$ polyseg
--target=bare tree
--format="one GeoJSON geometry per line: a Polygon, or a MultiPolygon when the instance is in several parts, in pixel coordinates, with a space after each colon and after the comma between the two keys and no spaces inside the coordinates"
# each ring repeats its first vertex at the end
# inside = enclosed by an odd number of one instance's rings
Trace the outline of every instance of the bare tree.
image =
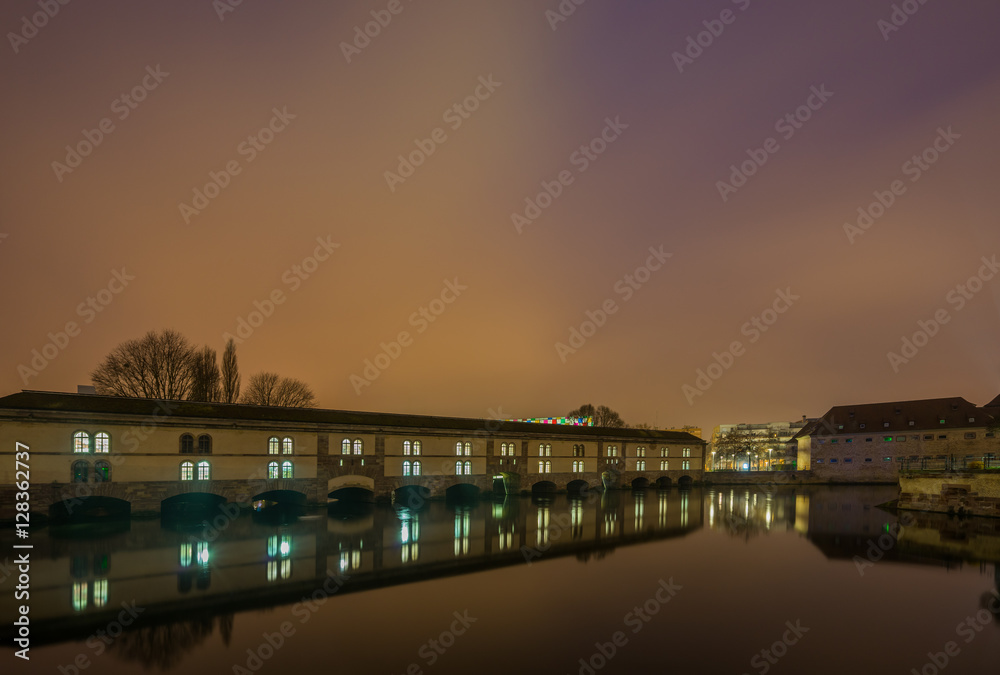
{"type": "Polygon", "coordinates": [[[273,372],[261,372],[250,376],[247,386],[239,401],[244,404],[283,407],[315,407],[315,397],[308,385],[301,381],[293,378],[283,378],[273,372]]]}
{"type": "Polygon", "coordinates": [[[591,404],[585,404],[567,414],[568,417],[593,417],[594,425],[601,427],[622,428],[626,426],[625,422],[617,412],[606,406],[602,405],[596,408],[591,404]]]}
{"type": "Polygon", "coordinates": [[[241,379],[237,363],[235,342],[231,337],[227,343],[223,355],[221,377],[221,401],[227,403],[237,403],[240,397],[241,379]]]}
{"type": "Polygon", "coordinates": [[[200,352],[196,352],[192,360],[192,385],[189,399],[194,401],[217,402],[221,400],[221,387],[220,383],[221,377],[215,350],[205,346],[200,352]]]}
{"type": "Polygon", "coordinates": [[[195,351],[184,336],[173,330],[165,329],[158,333],[151,331],[141,338],[125,341],[111,351],[91,374],[92,381],[98,394],[172,400],[183,399],[190,394],[192,383],[192,367],[195,351]]]}
{"type": "Polygon", "coordinates": [[[780,446],[777,435],[772,431],[756,433],[747,429],[736,428],[720,435],[713,443],[713,448],[724,467],[731,466],[734,470],[739,470],[741,456],[746,456],[746,464],[748,471],[762,468],[763,460],[768,458],[767,451],[780,446]]]}

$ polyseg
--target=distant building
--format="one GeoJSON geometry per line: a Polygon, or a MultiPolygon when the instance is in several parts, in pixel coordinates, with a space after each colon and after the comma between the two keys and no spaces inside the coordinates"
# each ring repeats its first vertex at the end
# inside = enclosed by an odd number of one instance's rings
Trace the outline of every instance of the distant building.
{"type": "Polygon", "coordinates": [[[684,433],[688,433],[702,439],[702,428],[685,425],[679,428],[671,428],[663,429],[666,431],[684,433]]]}
{"type": "Polygon", "coordinates": [[[770,460],[772,468],[776,470],[794,470],[798,446],[793,439],[811,420],[804,415],[801,420],[790,422],[783,421],[763,423],[722,424],[714,428],[710,445],[706,469],[710,471],[715,470],[712,450],[715,446],[719,437],[732,431],[747,431],[755,435],[766,436],[773,434],[777,437],[770,460]]]}
{"type": "Polygon", "coordinates": [[[981,408],[960,397],[856,405],[836,406],[796,434],[798,470],[811,470],[816,478],[849,482],[895,482],[903,465],[914,467],[956,466],[964,468],[994,458],[1000,446],[991,427],[1000,419],[1000,396],[981,408]]]}

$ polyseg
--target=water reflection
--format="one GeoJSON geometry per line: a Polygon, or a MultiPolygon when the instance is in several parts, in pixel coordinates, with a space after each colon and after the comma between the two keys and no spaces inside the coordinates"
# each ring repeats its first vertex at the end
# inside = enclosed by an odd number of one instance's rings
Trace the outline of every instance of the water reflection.
{"type": "MultiPolygon", "coordinates": [[[[292,603],[313,592],[332,571],[349,577],[345,591],[568,555],[583,562],[602,559],[618,547],[686,535],[703,527],[748,541],[780,532],[800,534],[831,559],[853,559],[898,519],[877,505],[895,498],[895,488],[842,488],[810,487],[768,489],[743,486],[684,490],[648,490],[502,499],[483,503],[430,501],[418,509],[378,505],[343,505],[290,520],[239,516],[218,531],[201,527],[162,527],[157,521],[133,521],[129,530],[91,539],[62,539],[44,530],[32,534],[38,561],[33,566],[32,636],[39,644],[84,638],[106,624],[123,602],[135,601],[146,608],[141,622],[113,646],[116,656],[167,670],[179,662],[183,652],[205,642],[217,628],[225,642],[233,628],[233,612],[292,603]],[[192,612],[207,618],[190,622],[192,612]]],[[[939,514],[916,514],[884,556],[891,561],[943,565],[1000,561],[1000,522],[984,519],[955,520],[939,514]]],[[[997,607],[990,592],[973,601],[984,609],[997,607]]],[[[11,596],[10,580],[0,585],[0,591],[11,596]]]]}

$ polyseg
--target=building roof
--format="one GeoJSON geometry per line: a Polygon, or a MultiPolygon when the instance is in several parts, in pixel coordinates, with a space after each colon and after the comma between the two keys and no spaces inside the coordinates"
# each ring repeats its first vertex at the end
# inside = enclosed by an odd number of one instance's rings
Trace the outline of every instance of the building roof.
{"type": "Polygon", "coordinates": [[[34,391],[23,391],[0,398],[0,418],[9,411],[16,414],[48,413],[106,414],[147,418],[157,410],[162,417],[164,409],[173,417],[224,421],[261,422],[270,424],[283,422],[338,426],[370,426],[378,428],[439,429],[443,431],[478,431],[501,435],[505,432],[543,436],[607,437],[666,442],[703,443],[702,439],[688,433],[628,428],[611,428],[507,422],[494,420],[305,408],[296,408],[183,401],[160,401],[149,399],[34,391]]]}
{"type": "MultiPolygon", "coordinates": [[[[1000,395],[999,395],[988,403],[983,406],[985,408],[1000,408],[1000,395]]],[[[997,413],[992,413],[995,414],[997,413]]]]}
{"type": "Polygon", "coordinates": [[[902,433],[935,429],[968,428],[980,428],[992,422],[996,413],[979,407],[960,397],[838,406],[832,408],[822,417],[803,428],[795,437],[844,434],[881,433],[902,433]]]}

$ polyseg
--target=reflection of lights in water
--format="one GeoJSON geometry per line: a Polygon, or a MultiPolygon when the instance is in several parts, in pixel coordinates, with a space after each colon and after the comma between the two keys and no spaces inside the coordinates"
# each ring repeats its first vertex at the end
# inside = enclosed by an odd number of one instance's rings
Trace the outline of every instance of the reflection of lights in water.
{"type": "Polygon", "coordinates": [[[73,585],[73,609],[76,611],[82,611],[88,606],[88,582],[75,582],[73,585]]]}
{"type": "Polygon", "coordinates": [[[99,579],[94,582],[94,603],[96,607],[103,607],[107,604],[108,594],[108,579],[99,579]]]}
{"type": "Polygon", "coordinates": [[[536,541],[537,545],[548,545],[550,534],[550,508],[547,506],[542,506],[538,508],[537,517],[537,522],[536,541]]]}
{"type": "Polygon", "coordinates": [[[409,527],[408,523],[404,522],[401,528],[401,543],[405,544],[409,542],[409,527]]]}
{"type": "Polygon", "coordinates": [[[667,493],[661,493],[659,496],[659,526],[664,529],[667,525],[668,511],[668,501],[669,497],[667,493]]]}
{"type": "Polygon", "coordinates": [[[290,542],[283,538],[283,539],[280,545],[280,552],[283,557],[287,557],[290,552],[290,542]]]}
{"type": "Polygon", "coordinates": [[[645,495],[644,494],[640,496],[636,496],[635,503],[635,515],[634,528],[637,530],[643,526],[644,516],[644,499],[645,495]]]}
{"type": "Polygon", "coordinates": [[[689,495],[684,492],[681,496],[680,512],[681,518],[681,527],[685,527],[688,525],[689,517],[689,495]]]}
{"type": "Polygon", "coordinates": [[[470,518],[470,514],[466,508],[456,512],[455,519],[455,534],[454,551],[456,556],[469,553],[470,543],[469,538],[471,525],[470,518]]]}

